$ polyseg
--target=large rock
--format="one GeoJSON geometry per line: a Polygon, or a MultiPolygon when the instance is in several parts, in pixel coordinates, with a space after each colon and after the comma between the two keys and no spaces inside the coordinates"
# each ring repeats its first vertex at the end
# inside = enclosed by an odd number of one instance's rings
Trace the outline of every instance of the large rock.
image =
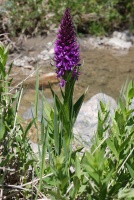
{"type": "Polygon", "coordinates": [[[94,136],[97,129],[98,121],[98,112],[100,108],[100,101],[104,102],[105,104],[109,106],[111,116],[114,112],[114,110],[117,106],[116,101],[111,97],[105,94],[101,93],[99,93],[92,97],[90,100],[83,104],[78,115],[74,128],[74,133],[77,138],[83,143],[88,147],[90,147],[92,142],[92,140],[94,136]]]}

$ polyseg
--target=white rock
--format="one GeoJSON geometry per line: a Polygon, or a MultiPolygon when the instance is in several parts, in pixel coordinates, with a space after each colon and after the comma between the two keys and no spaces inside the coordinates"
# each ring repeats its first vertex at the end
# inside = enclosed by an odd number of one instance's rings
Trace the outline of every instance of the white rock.
{"type": "Polygon", "coordinates": [[[46,50],[44,50],[39,54],[43,55],[47,55],[48,53],[48,51],[46,50]]]}
{"type": "Polygon", "coordinates": [[[30,145],[32,149],[35,154],[38,154],[40,146],[36,143],[35,143],[30,140],[29,141],[30,145]]]}
{"type": "Polygon", "coordinates": [[[39,54],[37,57],[38,60],[42,60],[45,61],[50,59],[49,55],[46,54],[46,55],[39,54]]]}
{"type": "Polygon", "coordinates": [[[114,31],[113,33],[113,37],[120,39],[127,42],[133,41],[133,35],[127,30],[123,32],[114,31]]]}
{"type": "Polygon", "coordinates": [[[53,55],[54,53],[54,48],[51,48],[48,53],[49,55],[53,55]]]}
{"type": "Polygon", "coordinates": [[[30,65],[26,65],[22,68],[32,70],[34,69],[34,67],[30,65]]]}
{"type": "Polygon", "coordinates": [[[31,63],[32,61],[32,63],[36,62],[36,59],[32,57],[22,56],[24,57],[19,58],[14,60],[13,64],[16,66],[21,67],[29,66],[28,62],[29,63],[31,63]]]}
{"type": "Polygon", "coordinates": [[[97,129],[98,121],[98,112],[100,108],[100,101],[102,101],[107,105],[108,105],[110,110],[110,114],[111,116],[114,112],[114,110],[117,106],[116,101],[111,97],[105,94],[101,93],[99,93],[92,97],[90,100],[83,104],[78,115],[74,128],[74,133],[76,137],[81,138],[81,140],[86,146],[90,147],[92,142],[92,138],[93,138],[97,129]]]}
{"type": "Polygon", "coordinates": [[[130,107],[133,111],[132,116],[134,116],[134,97],[133,97],[130,107]]]}
{"type": "Polygon", "coordinates": [[[106,44],[111,46],[116,49],[128,49],[126,50],[130,49],[131,45],[132,47],[132,43],[130,42],[123,41],[122,39],[116,38],[114,37],[110,39],[109,40],[106,44]]]}
{"type": "Polygon", "coordinates": [[[48,50],[43,50],[37,57],[38,60],[42,60],[45,61],[50,59],[50,56],[48,54],[48,50]]]}
{"type": "Polygon", "coordinates": [[[27,61],[26,61],[22,59],[15,59],[13,63],[15,66],[19,67],[23,67],[28,64],[27,61]]]}
{"type": "Polygon", "coordinates": [[[48,42],[47,45],[49,47],[51,47],[53,43],[52,42],[48,42]]]}

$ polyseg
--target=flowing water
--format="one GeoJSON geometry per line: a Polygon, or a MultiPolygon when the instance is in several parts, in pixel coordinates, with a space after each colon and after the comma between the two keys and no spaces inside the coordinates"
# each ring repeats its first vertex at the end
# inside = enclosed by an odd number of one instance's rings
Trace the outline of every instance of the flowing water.
{"type": "MultiPolygon", "coordinates": [[[[75,94],[74,99],[77,99],[85,90],[89,85],[89,89],[87,93],[85,101],[97,93],[102,92],[107,94],[111,96],[116,99],[118,98],[122,87],[126,82],[128,80],[134,80],[134,47],[127,52],[126,51],[114,50],[106,48],[94,48],[87,43],[84,43],[82,38],[80,42],[81,46],[81,59],[82,63],[81,70],[81,74],[76,84],[75,90],[75,94]]],[[[22,55],[35,56],[43,50],[45,49],[48,42],[52,42],[55,36],[51,36],[43,39],[39,37],[30,39],[26,41],[24,41],[22,51],[22,55]]],[[[25,88],[24,92],[20,107],[20,114],[23,115],[31,105],[34,101],[35,97],[35,90],[32,88],[25,88]]],[[[14,82],[22,80],[26,75],[27,69],[13,68],[13,70],[16,74],[14,77],[14,82]]],[[[53,72],[54,68],[51,65],[49,61],[42,65],[41,69],[43,73],[53,72]]],[[[46,97],[51,98],[50,90],[47,88],[43,90],[46,97]]],[[[56,91],[59,92],[59,88],[58,84],[53,86],[56,91]]]]}

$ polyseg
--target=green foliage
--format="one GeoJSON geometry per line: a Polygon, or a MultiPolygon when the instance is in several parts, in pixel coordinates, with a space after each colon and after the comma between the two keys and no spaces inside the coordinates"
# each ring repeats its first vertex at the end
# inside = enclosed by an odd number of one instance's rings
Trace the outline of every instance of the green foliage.
{"type": "Polygon", "coordinates": [[[28,35],[34,35],[38,32],[39,33],[45,29],[47,29],[46,24],[46,22],[45,17],[46,19],[45,3],[43,6],[43,1],[41,0],[36,0],[38,1],[32,0],[27,0],[29,1],[23,0],[25,1],[17,0],[10,0],[12,1],[8,1],[5,3],[5,7],[10,14],[10,17],[7,25],[11,35],[16,36],[18,36],[20,33],[28,35]]]}
{"type": "MultiPolygon", "coordinates": [[[[10,185],[23,184],[32,179],[32,170],[28,167],[32,167],[33,160],[32,155],[32,151],[27,138],[26,138],[28,130],[29,130],[33,122],[33,121],[27,126],[24,131],[22,127],[18,121],[17,116],[19,105],[22,93],[22,88],[20,88],[16,94],[10,94],[10,88],[12,80],[9,77],[12,66],[11,64],[7,71],[6,65],[8,53],[7,49],[1,43],[0,50],[0,188],[3,189],[3,198],[8,198],[13,199],[11,198],[15,196],[22,197],[21,190],[15,191],[15,188],[7,186],[10,185]]],[[[30,195],[29,191],[24,191],[25,195],[30,195]]],[[[31,193],[31,198],[33,195],[31,193]]]]}
{"type": "Polygon", "coordinates": [[[41,0],[28,0],[30,1],[22,0],[24,1],[18,0],[7,0],[3,6],[1,16],[8,18],[8,22],[6,25],[8,32],[13,35],[18,35],[21,33],[32,35],[39,33],[43,34],[46,30],[50,30],[52,26],[54,27],[58,25],[65,9],[68,7],[71,9],[71,15],[72,13],[74,23],[76,27],[78,33],[86,34],[89,33],[97,35],[104,35],[109,34],[115,30],[119,30],[119,29],[123,30],[130,29],[133,33],[134,29],[134,24],[133,20],[134,16],[134,11],[133,0],[124,0],[123,2],[120,0],[106,0],[102,1],[98,0],[80,0],[74,1],[70,0],[66,1],[60,0],[51,0],[47,1],[41,0]]]}
{"type": "Polygon", "coordinates": [[[119,102],[119,106],[116,110],[111,122],[107,124],[107,120],[109,120],[108,114],[109,114],[105,106],[101,102],[101,110],[98,116],[98,129],[94,143],[91,148],[91,151],[84,154],[82,161],[82,165],[84,170],[87,174],[88,179],[87,184],[88,185],[87,194],[89,190],[90,192],[91,199],[119,199],[127,197],[134,197],[133,192],[133,177],[134,173],[133,168],[134,158],[133,154],[134,148],[133,140],[134,142],[134,116],[133,118],[134,109],[131,109],[131,102],[133,97],[134,99],[134,94],[130,95],[133,90],[134,86],[132,82],[130,82],[125,97],[127,97],[125,102],[123,104],[123,98],[120,98],[119,102]]]}
{"type": "Polygon", "coordinates": [[[42,93],[42,112],[40,137],[39,153],[35,155],[29,143],[27,134],[33,123],[37,131],[37,138],[40,131],[37,126],[38,118],[38,104],[39,92],[38,88],[39,84],[38,73],[38,69],[37,71],[35,105],[35,111],[33,114],[33,119],[24,130],[18,120],[18,110],[22,94],[22,88],[20,88],[16,94],[10,94],[11,81],[9,77],[12,65],[7,71],[6,63],[8,52],[1,44],[0,51],[0,138],[0,187],[3,191],[3,198],[17,199],[36,199],[48,197],[55,200],[81,200],[86,199],[95,200],[130,199],[134,199],[134,109],[131,105],[134,97],[134,85],[132,81],[128,84],[118,102],[118,106],[112,116],[107,106],[102,102],[100,102],[100,110],[98,114],[98,127],[91,148],[83,152],[83,147],[73,150],[73,144],[74,140],[73,127],[83,101],[85,94],[82,95],[75,103],[73,102],[74,82],[70,79],[71,75],[68,77],[68,81],[64,90],[61,89],[62,99],[60,99],[50,86],[51,91],[54,98],[54,105],[49,105],[42,93]]]}

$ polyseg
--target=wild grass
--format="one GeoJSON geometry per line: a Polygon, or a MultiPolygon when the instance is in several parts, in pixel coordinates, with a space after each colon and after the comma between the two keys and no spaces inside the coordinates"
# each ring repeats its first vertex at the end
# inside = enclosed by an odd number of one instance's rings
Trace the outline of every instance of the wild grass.
{"type": "MultiPolygon", "coordinates": [[[[103,102],[100,102],[100,110],[98,114],[98,128],[93,141],[91,148],[82,153],[83,147],[73,150],[72,146],[74,140],[73,127],[83,101],[85,93],[75,102],[73,102],[73,85],[66,85],[65,91],[61,89],[62,99],[60,99],[49,85],[54,99],[54,106],[49,105],[42,93],[42,111],[40,137],[41,144],[38,147],[38,152],[36,155],[31,147],[27,134],[30,128],[34,124],[38,138],[39,132],[37,125],[38,119],[38,102],[39,92],[38,68],[36,71],[36,83],[35,110],[33,114],[33,119],[24,130],[18,118],[18,111],[22,97],[23,89],[22,84],[18,85],[16,90],[16,94],[11,94],[11,85],[10,72],[12,64],[7,72],[6,65],[8,54],[7,48],[2,45],[0,47],[0,191],[1,199],[34,199],[81,200],[85,199],[98,200],[123,199],[134,199],[134,108],[132,105],[132,99],[134,99],[134,85],[131,80],[119,98],[118,106],[109,122],[109,110],[103,102]]],[[[71,80],[69,76],[68,82],[71,80]]]]}

